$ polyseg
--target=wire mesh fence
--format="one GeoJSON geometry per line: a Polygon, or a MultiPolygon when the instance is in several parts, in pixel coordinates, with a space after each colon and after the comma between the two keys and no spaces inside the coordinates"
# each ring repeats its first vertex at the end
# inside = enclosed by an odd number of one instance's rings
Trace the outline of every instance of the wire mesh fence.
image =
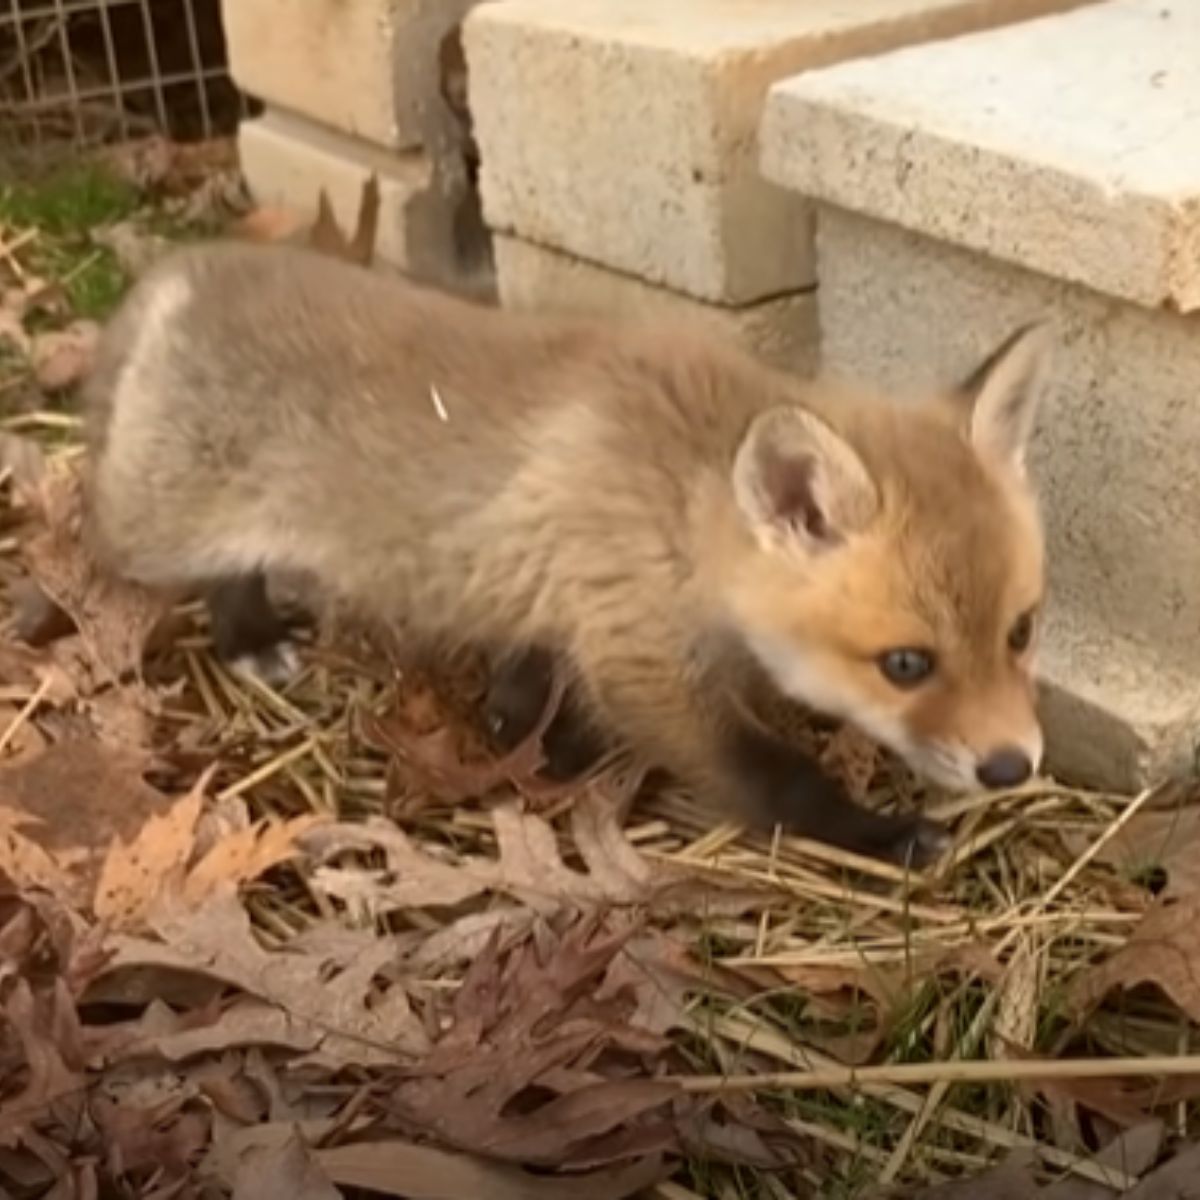
{"type": "Polygon", "coordinates": [[[182,142],[229,133],[252,104],[233,84],[228,71],[219,0],[0,0],[0,132],[8,142],[30,147],[66,139],[74,144],[90,144],[158,132],[182,142]]]}

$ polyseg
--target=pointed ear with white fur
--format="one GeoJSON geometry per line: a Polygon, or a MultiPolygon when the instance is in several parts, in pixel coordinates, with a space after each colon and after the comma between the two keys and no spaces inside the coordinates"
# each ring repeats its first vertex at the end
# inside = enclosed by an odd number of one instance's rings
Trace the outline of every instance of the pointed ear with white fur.
{"type": "Polygon", "coordinates": [[[879,499],[875,485],[856,451],[824,421],[803,409],[779,406],[763,413],[752,422],[735,457],[732,479],[736,500],[760,543],[776,546],[789,544],[810,554],[831,548],[865,527],[876,513],[879,499]]]}
{"type": "Polygon", "coordinates": [[[1024,470],[1026,452],[1045,388],[1051,354],[1050,332],[1046,323],[1040,321],[1020,327],[994,350],[957,389],[957,393],[967,404],[970,415],[970,440],[980,453],[1007,463],[1018,471],[1024,470]]]}

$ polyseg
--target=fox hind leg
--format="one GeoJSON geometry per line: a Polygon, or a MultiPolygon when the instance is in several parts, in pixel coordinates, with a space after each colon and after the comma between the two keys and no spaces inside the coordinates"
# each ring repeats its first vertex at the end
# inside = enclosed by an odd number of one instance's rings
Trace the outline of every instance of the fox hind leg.
{"type": "Polygon", "coordinates": [[[223,579],[209,586],[206,597],[215,652],[219,659],[237,672],[252,675],[273,686],[283,685],[299,671],[300,662],[290,635],[295,625],[277,611],[267,593],[265,576],[259,570],[223,579]]]}

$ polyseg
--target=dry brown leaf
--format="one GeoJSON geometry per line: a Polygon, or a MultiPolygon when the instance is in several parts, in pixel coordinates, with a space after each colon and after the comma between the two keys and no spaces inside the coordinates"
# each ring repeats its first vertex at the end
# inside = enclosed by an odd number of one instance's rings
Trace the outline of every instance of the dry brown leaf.
{"type": "MultiPolygon", "coordinates": [[[[1126,1177],[1138,1178],[1146,1173],[1158,1159],[1166,1131],[1162,1121],[1151,1120],[1127,1130],[1119,1135],[1094,1156],[1093,1160],[1096,1164],[1119,1172],[1126,1177]]],[[[1075,1177],[1070,1177],[1045,1186],[1038,1194],[1046,1200],[1113,1200],[1116,1190],[1092,1180],[1075,1177]]]]}
{"type": "Polygon", "coordinates": [[[342,1196],[297,1131],[278,1146],[251,1145],[240,1155],[233,1187],[233,1200],[342,1200],[342,1196]]]}
{"type": "Polygon", "coordinates": [[[20,978],[13,982],[3,1009],[8,1025],[18,1041],[24,1066],[24,1081],[0,1103],[0,1145],[11,1145],[43,1116],[49,1104],[81,1093],[84,1082],[81,1056],[71,1065],[66,1061],[63,1048],[52,1035],[65,1018],[74,1019],[75,1007],[61,982],[56,986],[51,1005],[43,997],[37,1003],[26,979],[20,978]]]}
{"type": "Polygon", "coordinates": [[[597,1059],[609,1048],[644,1054],[662,1053],[666,1043],[631,1027],[619,1006],[598,1004],[592,993],[633,929],[612,933],[593,920],[583,920],[556,938],[547,929],[540,949],[535,938],[504,954],[495,937],[469,970],[454,1001],[454,1025],[410,1078],[398,1078],[390,1092],[389,1108],[402,1128],[432,1134],[445,1145],[514,1162],[583,1168],[629,1160],[670,1148],[678,1140],[670,1116],[672,1102],[684,1100],[675,1084],[647,1078],[607,1079],[596,1071],[597,1059]]]}
{"type": "Polygon", "coordinates": [[[82,522],[82,483],[75,471],[69,468],[48,473],[38,489],[38,505],[44,528],[24,544],[23,551],[31,575],[53,602],[70,615],[93,662],[110,682],[116,682],[125,674],[139,672],[145,644],[168,609],[165,597],[109,576],[90,558],[80,537],[82,522]]]}
{"type": "Polygon", "coordinates": [[[312,876],[313,886],[362,914],[374,916],[408,908],[453,906],[487,892],[505,892],[539,913],[549,916],[564,906],[589,907],[600,905],[651,905],[658,914],[735,913],[764,898],[764,893],[738,887],[730,888],[718,877],[706,877],[701,871],[662,865],[651,866],[627,840],[617,820],[617,807],[596,782],[579,797],[571,815],[576,847],[588,868],[587,874],[565,866],[553,827],[546,820],[515,805],[499,805],[492,813],[499,853],[498,860],[471,858],[455,863],[442,862],[416,846],[397,828],[383,820],[325,826],[305,835],[301,844],[320,863],[328,863],[345,852],[381,848],[388,858],[386,871],[319,866],[312,876]]]}
{"type": "Polygon", "coordinates": [[[39,445],[31,438],[6,432],[0,432],[0,470],[9,470],[14,485],[24,504],[35,493],[46,473],[47,465],[44,453],[39,445]]]}
{"type": "Polygon", "coordinates": [[[1183,1149],[1177,1156],[1145,1178],[1135,1187],[1125,1194],[1122,1200],[1196,1200],[1200,1195],[1200,1146],[1193,1145],[1183,1149]]]}
{"type": "Polygon", "coordinates": [[[878,745],[851,725],[842,725],[829,739],[819,757],[822,766],[845,784],[848,792],[854,799],[863,800],[868,794],[871,784],[879,769],[882,753],[878,745]]]}
{"type": "Polygon", "coordinates": [[[27,828],[36,828],[42,823],[28,814],[7,808],[0,808],[0,871],[20,889],[40,888],[68,903],[78,905],[86,900],[87,886],[79,877],[60,865],[56,858],[37,842],[21,831],[27,828]]]}
{"type": "Polygon", "coordinates": [[[190,904],[200,904],[222,886],[247,882],[255,879],[271,868],[298,856],[301,852],[297,844],[299,838],[308,831],[325,822],[326,818],[309,815],[285,820],[266,819],[247,828],[233,831],[216,842],[190,869],[182,886],[183,899],[190,904]]]}
{"type": "Polygon", "coordinates": [[[102,863],[103,847],[115,836],[130,836],[148,818],[166,811],[171,801],[142,779],[143,756],[117,746],[111,748],[91,738],[78,738],[51,744],[36,756],[0,770],[0,806],[36,819],[37,825],[23,826],[63,869],[71,872],[90,896],[102,863]]]}
{"type": "Polygon", "coordinates": [[[53,602],[32,579],[17,579],[9,586],[8,595],[10,610],[10,627],[18,639],[32,647],[40,647],[71,634],[75,627],[69,615],[53,602]]]}
{"type": "Polygon", "coordinates": [[[1106,959],[1077,977],[1067,992],[1068,1010],[1081,1015],[1094,1008],[1114,988],[1128,989],[1146,983],[1154,984],[1195,1021],[1200,1021],[1200,896],[1193,895],[1174,903],[1158,903],[1150,909],[1123,946],[1106,959]]]}
{"type": "Polygon", "coordinates": [[[1032,1152],[1021,1150],[1010,1154],[1002,1164],[970,1179],[957,1180],[928,1188],[917,1189],[909,1194],[912,1200],[1030,1200],[1040,1192],[1033,1169],[1035,1160],[1032,1152]]]}
{"type": "Polygon", "coordinates": [[[698,994],[738,995],[739,989],[735,977],[717,967],[701,964],[683,943],[658,930],[650,929],[632,936],[613,961],[596,993],[598,1004],[619,1003],[623,995],[633,1000],[629,1020],[632,1026],[660,1036],[676,1028],[692,1028],[688,1013],[689,998],[698,994]]]}
{"type": "Polygon", "coordinates": [[[6,305],[0,306],[0,349],[12,349],[21,355],[27,357],[31,350],[32,340],[25,330],[21,313],[6,305]]]}
{"type": "MultiPolygon", "coordinates": [[[[1177,899],[1200,893],[1200,805],[1192,805],[1161,811],[1144,811],[1137,814],[1096,853],[1094,861],[1113,866],[1131,878],[1154,868],[1166,871],[1166,885],[1159,894],[1162,899],[1177,899]]],[[[1064,841],[1073,854],[1079,854],[1088,848],[1089,840],[1085,835],[1064,835],[1064,841]]]]}
{"type": "Polygon", "coordinates": [[[107,1053],[112,1062],[122,1061],[149,1053],[158,1055],[170,1062],[180,1062],[201,1055],[254,1046],[287,1049],[301,1054],[317,1049],[323,1035],[311,1022],[296,1019],[275,1005],[243,996],[224,1009],[212,1012],[212,1019],[204,1022],[171,1020],[167,1029],[153,1028],[158,1022],[148,1022],[144,1031],[130,1031],[129,1039],[115,1043],[107,1053]]]}
{"type": "Polygon", "coordinates": [[[396,949],[384,938],[352,943],[357,953],[346,962],[327,954],[264,950],[253,935],[248,916],[231,887],[214,894],[201,909],[189,908],[176,897],[164,897],[149,918],[159,940],[118,935],[110,942],[114,955],[105,972],[171,969],[201,974],[278,1006],[300,1025],[309,1025],[319,1036],[314,1060],[339,1067],[347,1065],[392,1065],[425,1052],[429,1040],[401,985],[378,989],[375,978],[396,960],[396,949]]]}
{"type": "Polygon", "coordinates": [[[378,177],[373,173],[363,184],[354,235],[348,238],[339,225],[324,187],[319,192],[317,218],[309,234],[309,245],[319,252],[368,267],[374,258],[380,202],[378,177]]]}
{"type": "Polygon", "coordinates": [[[334,1183],[412,1200],[549,1200],[621,1200],[641,1193],[669,1173],[661,1160],[652,1156],[627,1166],[559,1176],[529,1173],[518,1168],[406,1141],[353,1143],[315,1152],[317,1159],[334,1183]]]}
{"type": "Polygon", "coordinates": [[[183,1092],[175,1092],[149,1107],[138,1104],[135,1097],[95,1094],[89,1104],[90,1114],[103,1138],[104,1146],[114,1174],[151,1176],[175,1179],[186,1176],[190,1163],[208,1143],[210,1120],[205,1112],[194,1106],[186,1106],[183,1092]]]}
{"type": "Polygon", "coordinates": [[[30,355],[36,382],[42,390],[50,393],[62,391],[75,385],[89,372],[100,334],[100,327],[96,322],[82,319],[73,322],[64,329],[37,334],[33,339],[30,355]]]}
{"type": "Polygon", "coordinates": [[[93,909],[97,917],[116,931],[141,928],[167,888],[179,886],[180,878],[192,853],[197,823],[213,768],[209,768],[189,792],[177,800],[166,813],[150,817],[132,840],[126,842],[115,836],[112,840],[97,881],[93,909]]]}
{"type": "Polygon", "coordinates": [[[105,146],[96,156],[98,160],[107,170],[139,191],[150,191],[161,186],[170,173],[174,157],[174,143],[161,135],[155,134],[125,141],[113,146],[105,146]]]}
{"type": "Polygon", "coordinates": [[[390,755],[416,775],[424,790],[440,801],[453,804],[487,795],[501,785],[512,784],[522,791],[544,789],[535,778],[545,763],[541,739],[557,712],[565,687],[563,679],[554,679],[544,710],[526,737],[500,757],[478,755],[482,747],[477,730],[449,711],[433,689],[408,687],[398,698],[393,710],[380,718],[368,713],[362,717],[363,734],[368,743],[390,755]]]}

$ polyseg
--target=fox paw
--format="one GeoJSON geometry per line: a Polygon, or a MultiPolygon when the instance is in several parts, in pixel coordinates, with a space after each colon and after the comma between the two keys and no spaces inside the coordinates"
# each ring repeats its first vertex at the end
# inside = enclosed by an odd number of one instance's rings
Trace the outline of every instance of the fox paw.
{"type": "Polygon", "coordinates": [[[899,819],[893,833],[886,843],[880,845],[877,856],[898,865],[918,869],[926,867],[941,857],[950,846],[952,839],[950,833],[944,826],[921,816],[912,816],[899,819]]]}
{"type": "Polygon", "coordinates": [[[239,675],[251,677],[274,689],[284,686],[298,674],[302,664],[296,648],[290,641],[281,641],[257,651],[241,655],[229,661],[229,669],[239,675]]]}

